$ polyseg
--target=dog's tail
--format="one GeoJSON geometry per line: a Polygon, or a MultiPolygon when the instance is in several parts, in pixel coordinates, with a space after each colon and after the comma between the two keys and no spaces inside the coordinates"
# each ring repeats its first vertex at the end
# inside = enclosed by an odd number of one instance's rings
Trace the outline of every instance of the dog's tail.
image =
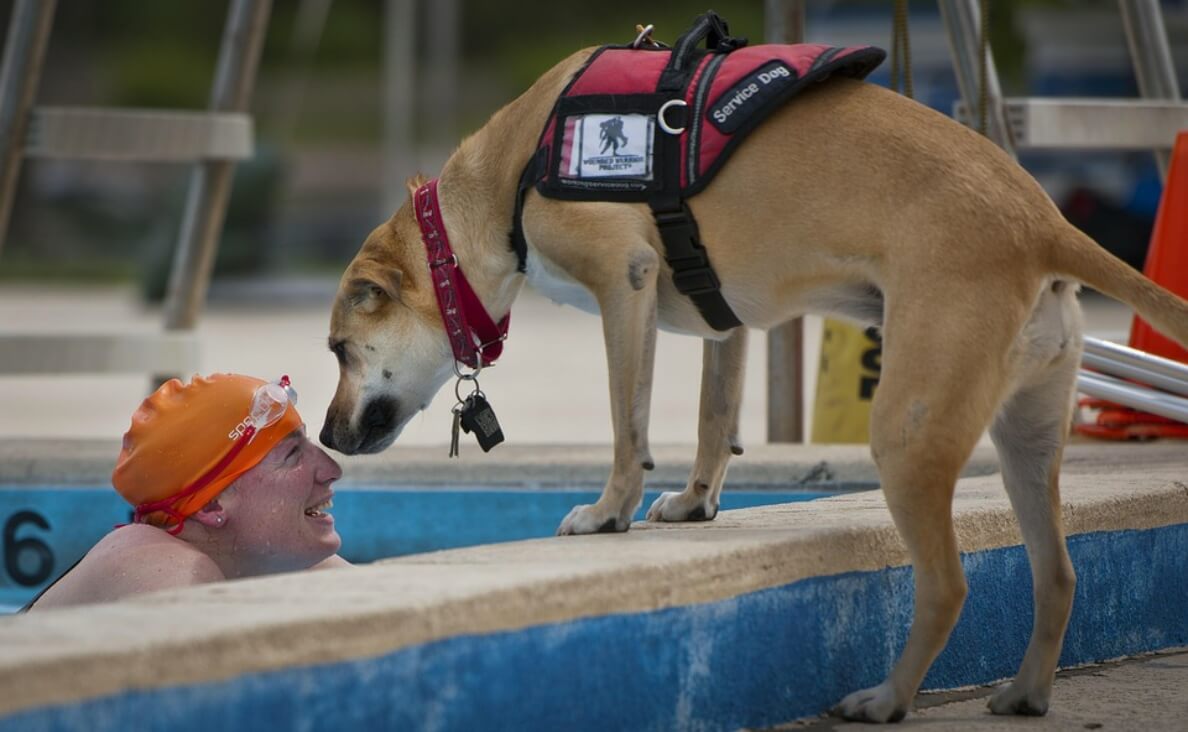
{"type": "Polygon", "coordinates": [[[1151,325],[1165,335],[1188,348],[1188,301],[1161,287],[1106,250],[1074,226],[1066,225],[1047,249],[1048,264],[1051,270],[1077,280],[1113,298],[1129,304],[1151,325]]]}

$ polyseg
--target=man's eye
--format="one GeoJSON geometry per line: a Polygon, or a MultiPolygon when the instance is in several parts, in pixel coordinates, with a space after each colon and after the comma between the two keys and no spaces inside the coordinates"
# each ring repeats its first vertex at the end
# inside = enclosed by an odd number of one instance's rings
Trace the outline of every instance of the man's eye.
{"type": "Polygon", "coordinates": [[[292,447],[288,452],[286,456],[286,460],[291,460],[294,456],[299,454],[301,445],[297,444],[292,447]]]}

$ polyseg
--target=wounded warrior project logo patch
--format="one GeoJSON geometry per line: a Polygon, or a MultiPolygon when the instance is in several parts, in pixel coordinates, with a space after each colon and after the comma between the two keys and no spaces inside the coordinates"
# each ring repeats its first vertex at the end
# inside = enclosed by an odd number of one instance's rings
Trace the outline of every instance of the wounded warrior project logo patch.
{"type": "Polygon", "coordinates": [[[606,114],[588,114],[570,117],[566,121],[565,136],[563,141],[561,169],[568,178],[628,177],[643,180],[652,180],[652,145],[654,116],[639,114],[610,115],[606,114]]]}

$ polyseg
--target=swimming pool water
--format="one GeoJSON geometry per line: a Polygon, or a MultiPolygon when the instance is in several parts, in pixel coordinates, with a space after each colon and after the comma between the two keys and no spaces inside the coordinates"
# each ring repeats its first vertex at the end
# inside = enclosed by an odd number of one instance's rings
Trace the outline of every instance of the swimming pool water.
{"type": "MultiPolygon", "coordinates": [[[[574,505],[593,503],[598,499],[599,489],[498,487],[429,488],[416,486],[337,485],[332,513],[343,542],[341,555],[357,564],[386,557],[497,542],[552,536],[558,524],[574,505]]],[[[0,486],[0,612],[18,608],[77,560],[114,526],[130,521],[131,510],[110,487],[0,486]]],[[[854,487],[822,486],[833,490],[724,489],[721,500],[721,510],[807,500],[835,494],[854,487]]],[[[648,491],[635,518],[640,520],[660,491],[648,491]]]]}

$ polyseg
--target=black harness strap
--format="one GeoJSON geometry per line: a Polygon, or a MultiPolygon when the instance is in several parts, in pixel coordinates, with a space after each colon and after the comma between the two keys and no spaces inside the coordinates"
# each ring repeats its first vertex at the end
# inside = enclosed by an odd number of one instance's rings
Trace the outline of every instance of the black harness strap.
{"type": "Polygon", "coordinates": [[[526,272],[527,245],[523,230],[523,207],[526,194],[544,174],[545,170],[544,160],[547,156],[547,149],[539,147],[526,166],[522,174],[517,188],[514,205],[512,228],[509,236],[511,248],[517,256],[518,262],[517,271],[522,273],[526,272]]]}
{"type": "MultiPolygon", "coordinates": [[[[661,155],[662,188],[647,199],[665,248],[665,258],[673,271],[673,282],[679,292],[692,300],[707,323],[716,330],[723,331],[737,327],[742,324],[721,294],[720,283],[700,239],[697,222],[680,194],[681,136],[662,132],[658,151],[661,155]]],[[[675,43],[669,60],[659,79],[657,91],[683,98],[702,55],[697,46],[704,38],[709,52],[726,53],[745,44],[747,40],[730,38],[726,22],[715,13],[709,12],[700,17],[693,27],[675,43]]],[[[668,112],[665,119],[670,126],[685,127],[696,119],[686,106],[668,112]]],[[[690,150],[689,155],[695,155],[697,150],[690,150]]]]}

